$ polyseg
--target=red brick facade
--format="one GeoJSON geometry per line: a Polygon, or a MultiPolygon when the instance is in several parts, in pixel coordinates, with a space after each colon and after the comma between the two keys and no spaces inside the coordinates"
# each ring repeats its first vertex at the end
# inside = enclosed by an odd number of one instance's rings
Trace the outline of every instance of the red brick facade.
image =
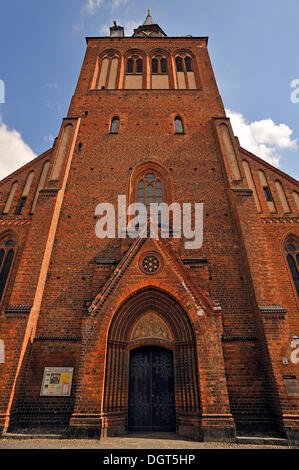
{"type": "Polygon", "coordinates": [[[294,440],[299,440],[299,396],[287,394],[285,376],[299,377],[298,364],[291,360],[292,343],[299,334],[298,296],[287,259],[287,244],[299,245],[299,183],[240,147],[225,113],[208,55],[206,38],[164,36],[157,27],[155,36],[87,38],[87,49],[77,87],[54,148],[0,182],[0,250],[8,240],[13,242],[15,255],[0,303],[0,338],[5,344],[5,362],[0,365],[0,428],[4,432],[17,426],[67,426],[75,434],[115,435],[127,432],[130,351],[142,346],[155,345],[173,350],[177,433],[201,439],[233,439],[239,430],[273,430],[294,440]],[[128,202],[136,202],[138,181],[146,170],[157,173],[162,182],[164,202],[202,202],[204,206],[204,242],[200,250],[186,250],[183,239],[97,239],[95,208],[101,201],[116,204],[118,195],[127,195],[128,202]],[[45,367],[74,367],[71,397],[43,397],[40,392],[45,367]],[[135,339],[132,332],[140,320],[151,312],[169,338],[156,334],[135,339]],[[152,276],[140,269],[140,263],[147,253],[155,253],[160,261],[160,269],[152,276]],[[156,79],[151,72],[153,57],[166,58],[168,86],[162,73],[156,79]],[[44,165],[48,160],[50,164],[33,213],[32,206],[44,165]],[[143,61],[142,72],[127,75],[128,59],[143,61]],[[30,171],[35,174],[21,215],[20,203],[30,171]],[[113,117],[119,118],[119,133],[110,133],[113,117]],[[7,202],[12,186],[17,181],[17,188],[8,211],[7,202]],[[184,132],[176,134],[175,119],[180,116],[184,132]],[[265,177],[271,201],[266,202],[265,181],[265,177]],[[181,53],[182,73],[176,62],[181,53]],[[154,83],[161,83],[162,89],[153,89],[154,83]],[[185,57],[191,57],[191,72],[185,57]]]}

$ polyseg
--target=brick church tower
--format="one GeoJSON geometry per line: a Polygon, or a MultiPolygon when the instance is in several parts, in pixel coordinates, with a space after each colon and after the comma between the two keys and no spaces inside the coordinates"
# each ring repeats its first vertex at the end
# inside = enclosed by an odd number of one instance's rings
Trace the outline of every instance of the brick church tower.
{"type": "MultiPolygon", "coordinates": [[[[131,431],[174,431],[182,435],[204,440],[235,440],[239,431],[271,432],[294,441],[299,441],[299,311],[299,183],[295,180],[241,147],[226,116],[208,54],[206,37],[168,37],[149,13],[144,24],[135,30],[132,37],[125,37],[123,28],[114,23],[109,37],[90,37],[77,86],[59,134],[52,148],[0,182],[0,425],[3,435],[15,428],[49,426],[67,429],[72,435],[101,436],[121,435],[131,431]],[[100,203],[111,203],[116,209],[119,195],[126,196],[126,206],[139,201],[148,205],[153,202],[203,204],[203,245],[199,248],[187,249],[185,236],[179,238],[173,233],[163,239],[159,225],[156,238],[129,237],[97,238],[95,230],[101,216],[95,210],[100,203]]],[[[125,207],[118,219],[125,218],[125,207]]]]}

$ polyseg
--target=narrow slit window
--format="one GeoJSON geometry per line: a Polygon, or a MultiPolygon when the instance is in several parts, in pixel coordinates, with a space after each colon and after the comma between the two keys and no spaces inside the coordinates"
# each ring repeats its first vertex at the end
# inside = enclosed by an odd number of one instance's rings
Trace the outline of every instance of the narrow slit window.
{"type": "Polygon", "coordinates": [[[290,238],[286,243],[285,245],[286,257],[295,288],[296,288],[297,294],[299,297],[299,243],[294,238],[290,238]]]}
{"type": "Polygon", "coordinates": [[[24,197],[21,197],[19,205],[16,212],[17,215],[22,215],[26,204],[27,197],[26,196],[22,196],[24,197]]]}
{"type": "Polygon", "coordinates": [[[10,271],[14,257],[14,250],[10,250],[7,254],[2,267],[0,275],[0,301],[1,301],[4,291],[7,281],[10,271]]]}
{"type": "Polygon", "coordinates": [[[145,183],[142,181],[140,181],[138,187],[138,202],[141,203],[145,204],[145,183]]]}
{"type": "Polygon", "coordinates": [[[152,61],[152,73],[158,73],[158,60],[154,58],[152,61]]]}
{"type": "Polygon", "coordinates": [[[112,120],[111,124],[110,133],[113,134],[118,134],[119,130],[119,118],[115,117],[112,120]]]}
{"type": "Polygon", "coordinates": [[[180,117],[176,117],[175,122],[175,130],[176,134],[184,134],[184,130],[183,123],[180,117]]]}
{"type": "Polygon", "coordinates": [[[160,63],[161,65],[161,73],[163,73],[167,74],[167,60],[163,58],[160,63]]]}
{"type": "Polygon", "coordinates": [[[184,71],[183,66],[183,62],[181,58],[179,57],[177,57],[176,60],[176,67],[178,72],[182,72],[184,71]]]}
{"type": "Polygon", "coordinates": [[[5,253],[4,249],[1,249],[0,252],[0,270],[2,265],[2,264],[4,257],[5,253]]]}
{"type": "Polygon", "coordinates": [[[134,60],[132,59],[128,59],[127,64],[127,73],[133,73],[134,65],[134,60]]]}
{"type": "Polygon", "coordinates": [[[188,72],[192,72],[193,71],[192,66],[192,62],[190,57],[186,57],[185,60],[186,71],[188,72]]]}
{"type": "Polygon", "coordinates": [[[265,187],[263,187],[264,192],[266,200],[266,201],[271,202],[273,200],[269,189],[266,185],[265,187]]]}
{"type": "Polygon", "coordinates": [[[136,72],[138,73],[142,73],[143,69],[143,63],[142,59],[138,59],[136,65],[136,72]]]}
{"type": "Polygon", "coordinates": [[[298,268],[294,259],[292,255],[288,254],[287,259],[292,276],[293,280],[298,296],[299,296],[299,275],[298,268]]]}

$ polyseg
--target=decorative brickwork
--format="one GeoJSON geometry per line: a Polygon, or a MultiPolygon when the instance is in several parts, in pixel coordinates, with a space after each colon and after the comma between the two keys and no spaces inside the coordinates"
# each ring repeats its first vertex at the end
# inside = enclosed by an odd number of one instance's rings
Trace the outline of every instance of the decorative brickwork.
{"type": "Polygon", "coordinates": [[[105,436],[125,433],[128,428],[128,416],[131,351],[145,347],[170,349],[173,359],[173,389],[176,411],[176,429],[179,434],[206,440],[233,440],[238,430],[274,430],[294,441],[299,440],[299,402],[296,396],[288,396],[282,377],[294,376],[299,380],[298,365],[290,361],[293,338],[299,335],[299,302],[295,252],[289,259],[286,244],[299,238],[299,182],[240,147],[226,116],[208,55],[206,37],[167,37],[160,27],[147,18],[146,24],[136,29],[133,37],[123,37],[123,28],[115,25],[109,38],[87,38],[87,49],[75,92],[53,148],[0,182],[0,270],[9,248],[1,246],[9,234],[15,242],[15,252],[0,301],[0,338],[5,349],[5,362],[0,364],[0,429],[4,431],[19,426],[67,426],[73,434],[105,436]],[[168,203],[202,203],[204,208],[204,237],[201,249],[186,250],[184,237],[163,239],[158,230],[156,239],[98,239],[95,233],[97,205],[103,202],[117,206],[118,195],[126,195],[128,205],[149,192],[168,203]],[[75,368],[71,396],[49,397],[39,395],[45,367],[75,368]],[[266,201],[262,180],[266,182],[274,201],[266,201]],[[118,119],[117,129],[110,126],[114,118],[118,119]]]}

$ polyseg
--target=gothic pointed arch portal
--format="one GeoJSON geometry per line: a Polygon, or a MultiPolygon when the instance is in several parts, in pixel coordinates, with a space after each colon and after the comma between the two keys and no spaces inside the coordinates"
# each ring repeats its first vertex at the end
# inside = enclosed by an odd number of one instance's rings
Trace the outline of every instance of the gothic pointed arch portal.
{"type": "Polygon", "coordinates": [[[104,412],[109,434],[114,434],[113,429],[136,430],[136,425],[141,430],[168,430],[173,426],[174,430],[184,425],[184,421],[200,415],[200,406],[194,334],[192,326],[186,313],[173,297],[156,288],[147,288],[139,291],[126,300],[114,316],[109,331],[107,349],[107,356],[104,403],[104,412]],[[155,380],[156,384],[153,388],[153,395],[157,394],[146,403],[147,398],[143,397],[140,406],[152,407],[153,413],[150,417],[145,409],[138,418],[132,418],[132,400],[136,400],[136,395],[132,398],[129,393],[133,394],[134,386],[133,381],[140,374],[133,370],[132,361],[136,361],[141,354],[148,368],[147,374],[141,374],[138,387],[145,390],[153,385],[151,380],[155,380]],[[159,419],[159,403],[162,396],[166,397],[169,414],[169,420],[159,419]],[[162,377],[151,367],[158,361],[167,361],[169,376],[162,377]],[[142,383],[142,377],[150,383],[142,383]],[[172,402],[175,406],[172,413],[172,402]]]}

